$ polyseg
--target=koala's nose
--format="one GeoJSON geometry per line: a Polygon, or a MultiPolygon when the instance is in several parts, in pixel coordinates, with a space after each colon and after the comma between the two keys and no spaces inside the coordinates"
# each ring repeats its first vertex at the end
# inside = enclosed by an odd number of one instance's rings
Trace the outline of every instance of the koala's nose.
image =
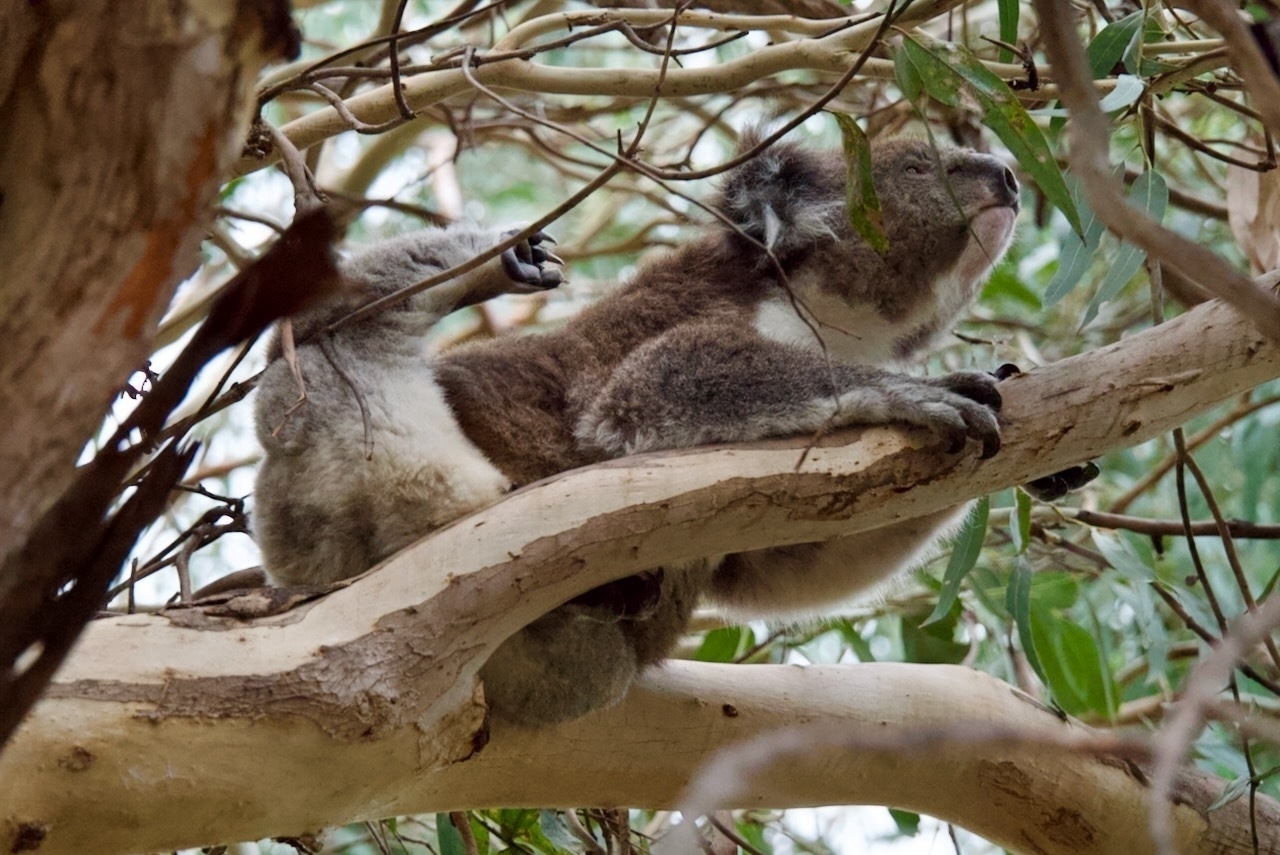
{"type": "Polygon", "coordinates": [[[1019,187],[1017,180],[1012,170],[1006,167],[1003,171],[1003,177],[1005,189],[1014,196],[1018,193],[1019,187]]]}
{"type": "Polygon", "coordinates": [[[1003,185],[999,192],[1001,202],[1012,206],[1017,207],[1019,202],[1019,184],[1013,172],[1008,167],[1004,167],[1002,171],[1002,179],[1003,185]]]}

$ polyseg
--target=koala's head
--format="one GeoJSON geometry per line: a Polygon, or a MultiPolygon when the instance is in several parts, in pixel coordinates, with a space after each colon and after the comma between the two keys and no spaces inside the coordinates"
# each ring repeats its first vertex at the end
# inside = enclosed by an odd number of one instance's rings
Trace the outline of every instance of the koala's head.
{"type": "MultiPolygon", "coordinates": [[[[947,328],[971,301],[984,280],[1010,244],[1019,207],[1018,181],[997,157],[969,150],[937,148],[923,139],[897,138],[872,143],[872,174],[890,247],[886,253],[876,252],[851,226],[846,205],[848,166],[842,152],[808,149],[785,142],[729,173],[722,191],[720,209],[746,234],[769,249],[788,275],[790,288],[822,322],[838,329],[858,329],[852,350],[882,358],[910,356],[947,328]]],[[[773,263],[756,245],[742,250],[757,253],[757,270],[768,271],[773,263]]]]}
{"type": "Polygon", "coordinates": [[[892,254],[894,244],[912,251],[926,249],[938,259],[940,269],[967,281],[981,279],[1004,253],[1012,238],[1019,205],[1019,185],[1012,172],[997,157],[965,149],[935,148],[923,140],[904,138],[883,141],[873,151],[872,170],[892,254]]]}

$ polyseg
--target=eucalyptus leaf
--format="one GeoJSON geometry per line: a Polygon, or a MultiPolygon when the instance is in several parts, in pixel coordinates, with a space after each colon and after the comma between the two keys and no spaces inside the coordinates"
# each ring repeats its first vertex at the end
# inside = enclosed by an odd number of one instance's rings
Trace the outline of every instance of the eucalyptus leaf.
{"type": "Polygon", "coordinates": [[[1016,554],[1022,555],[1026,550],[1030,536],[1032,498],[1023,490],[1017,488],[1014,492],[1015,498],[1015,507],[1010,519],[1010,534],[1016,554]]]}
{"type": "Polygon", "coordinates": [[[884,254],[889,251],[889,241],[885,227],[882,209],[872,179],[872,165],[870,144],[864,133],[853,118],[844,113],[833,113],[841,133],[844,153],[847,165],[846,204],[847,213],[851,226],[877,253],[884,254]]]}
{"type": "Polygon", "coordinates": [[[1101,667],[1101,656],[1096,642],[1088,631],[1059,615],[1054,611],[1033,602],[1031,606],[1030,623],[1035,649],[1042,667],[1043,676],[1057,703],[1066,712],[1076,715],[1094,711],[1108,713],[1108,696],[1115,696],[1104,687],[1105,677],[1101,667]]]}
{"type": "Polygon", "coordinates": [[[1006,608],[1013,619],[1023,650],[1028,662],[1041,681],[1047,685],[1049,681],[1045,675],[1036,651],[1031,615],[1031,592],[1032,572],[1029,565],[1024,558],[1019,557],[1010,576],[1006,592],[1006,608]]]}
{"type": "Polygon", "coordinates": [[[1065,234],[1060,243],[1058,268],[1047,287],[1041,302],[1046,309],[1055,305],[1079,283],[1087,271],[1105,230],[1104,224],[1098,220],[1086,203],[1078,183],[1073,181],[1073,187],[1076,194],[1078,207],[1083,217],[1084,230],[1082,235],[1074,231],[1065,234]]]}
{"type": "MultiPolygon", "coordinates": [[[[1123,242],[1107,273],[1086,310],[1081,327],[1092,321],[1103,303],[1113,300],[1138,271],[1147,256],[1145,251],[1130,243],[1123,242]]],[[[1168,203],[1168,191],[1167,184],[1159,173],[1146,171],[1136,179],[1129,192],[1129,200],[1135,207],[1144,211],[1157,222],[1161,222],[1168,203]]]]}
{"type": "Polygon", "coordinates": [[[437,844],[440,855],[466,855],[466,847],[461,835],[452,822],[448,813],[437,813],[436,820],[437,844]]]}
{"type": "MultiPolygon", "coordinates": [[[[997,6],[1000,36],[1000,40],[1008,44],[1017,44],[1020,7],[1019,0],[998,0],[997,6]]],[[[1007,63],[1013,60],[1013,53],[1009,49],[1001,48],[999,55],[999,62],[1007,63]]]]}
{"type": "Polygon", "coordinates": [[[1116,85],[1113,90],[1100,100],[1099,107],[1103,112],[1110,113],[1124,109],[1140,99],[1146,87],[1142,80],[1136,76],[1128,74],[1121,74],[1116,79],[1116,85]]]}
{"type": "Polygon", "coordinates": [[[935,609],[920,627],[925,627],[943,618],[950,610],[958,595],[962,581],[973,568],[980,553],[987,529],[991,502],[987,496],[976,501],[973,511],[968,515],[957,536],[944,576],[942,588],[935,609]]]}

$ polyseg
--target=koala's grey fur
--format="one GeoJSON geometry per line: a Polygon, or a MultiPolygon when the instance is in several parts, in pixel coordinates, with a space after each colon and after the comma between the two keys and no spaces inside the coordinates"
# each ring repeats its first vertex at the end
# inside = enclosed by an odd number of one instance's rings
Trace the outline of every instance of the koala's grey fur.
{"type": "MultiPolygon", "coordinates": [[[[266,452],[257,487],[256,528],[267,571],[277,584],[324,583],[359,573],[430,531],[524,484],[572,468],[636,452],[816,431],[833,425],[907,422],[933,430],[955,450],[973,438],[988,456],[999,447],[998,396],[992,376],[972,371],[923,380],[876,367],[921,353],[967,306],[1010,241],[1018,207],[1017,180],[996,158],[966,150],[935,150],[919,140],[894,140],[875,146],[872,164],[890,247],[882,257],[852,231],[845,212],[846,165],[841,154],[779,144],[728,175],[717,207],[777,259],[724,224],[713,224],[693,241],[642,266],[632,281],[554,333],[497,339],[432,357],[423,353],[420,337],[445,311],[505,291],[546,287],[560,281],[536,247],[522,246],[519,264],[492,262],[481,270],[337,332],[305,337],[364,302],[469,258],[502,238],[499,231],[461,227],[425,231],[378,245],[350,259],[343,270],[363,291],[294,321],[306,403],[284,359],[271,363],[258,389],[257,428],[266,452]],[[783,288],[777,265],[812,318],[806,325],[783,288]]],[[[670,653],[697,602],[705,597],[741,615],[796,617],[846,599],[912,564],[964,510],[955,509],[834,541],[734,554],[660,568],[590,591],[534,622],[502,645],[480,671],[493,715],[527,725],[561,721],[618,701],[638,671],[670,653]]]]}

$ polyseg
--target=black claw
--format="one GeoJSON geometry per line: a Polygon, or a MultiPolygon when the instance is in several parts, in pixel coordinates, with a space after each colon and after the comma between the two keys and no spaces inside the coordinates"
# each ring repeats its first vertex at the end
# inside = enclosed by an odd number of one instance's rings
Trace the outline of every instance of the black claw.
{"type": "Polygon", "coordinates": [[[988,459],[994,456],[1001,448],[1001,439],[999,434],[991,434],[983,437],[983,450],[981,454],[981,459],[988,459]]]}
{"type": "Polygon", "coordinates": [[[973,372],[959,372],[941,378],[942,385],[953,392],[985,406],[998,413],[1002,406],[1002,398],[994,382],[990,379],[990,375],[973,372]]]}
{"type": "Polygon", "coordinates": [[[1099,475],[1100,471],[1094,462],[1090,461],[1080,465],[1073,466],[1047,476],[1031,481],[1023,487],[1032,496],[1043,501],[1054,501],[1060,499],[1069,492],[1081,488],[1099,475]]]}
{"type": "Polygon", "coordinates": [[[550,261],[560,265],[564,263],[557,257],[537,245],[550,238],[544,233],[538,232],[502,253],[501,259],[506,275],[514,282],[541,290],[557,287],[564,281],[562,272],[556,268],[543,268],[544,264],[550,261]]]}
{"type": "Polygon", "coordinates": [[[1022,373],[1020,369],[1015,364],[1009,363],[1004,363],[995,369],[992,374],[998,381],[1002,381],[1018,375],[1022,373]]]}

